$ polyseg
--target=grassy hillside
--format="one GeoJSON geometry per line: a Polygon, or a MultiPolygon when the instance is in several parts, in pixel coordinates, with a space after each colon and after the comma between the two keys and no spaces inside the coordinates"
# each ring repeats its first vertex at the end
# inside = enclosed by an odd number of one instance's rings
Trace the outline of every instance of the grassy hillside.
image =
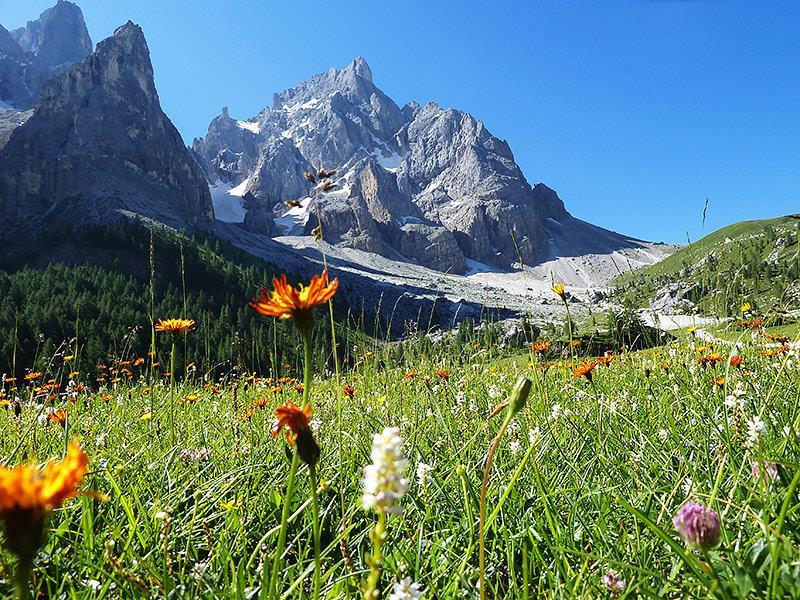
{"type": "Polygon", "coordinates": [[[617,296],[630,306],[645,306],[660,287],[671,282],[682,282],[696,286],[693,295],[701,311],[717,315],[736,315],[743,303],[749,302],[755,311],[766,313],[776,308],[795,309],[799,307],[800,291],[797,282],[800,272],[800,248],[798,244],[800,217],[788,216],[768,220],[746,221],[727,226],[683,248],[659,263],[627,273],[614,280],[617,296]]]}

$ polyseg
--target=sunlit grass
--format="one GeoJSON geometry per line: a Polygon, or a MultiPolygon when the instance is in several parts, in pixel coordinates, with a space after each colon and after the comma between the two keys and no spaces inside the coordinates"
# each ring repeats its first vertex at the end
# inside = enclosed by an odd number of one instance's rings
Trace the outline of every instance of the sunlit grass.
{"type": "MultiPolygon", "coordinates": [[[[375,520],[361,505],[363,467],[368,464],[373,434],[393,425],[400,429],[412,479],[402,515],[389,515],[380,584],[387,597],[392,584],[406,577],[420,584],[429,598],[477,597],[479,499],[485,456],[504,416],[489,417],[507,396],[518,374],[531,378],[534,387],[525,408],[514,418],[494,457],[487,494],[486,575],[487,597],[594,597],[611,594],[601,580],[611,569],[619,573],[631,597],[785,597],[800,593],[798,463],[800,373],[794,350],[763,358],[763,339],[745,338],[744,365],[733,369],[725,361],[704,369],[697,365],[699,342],[687,337],[668,348],[618,356],[609,366],[595,368],[592,381],[574,378],[566,362],[545,369],[535,353],[518,360],[498,361],[472,343],[467,357],[435,352],[410,353],[411,361],[396,362],[380,350],[360,356],[356,368],[341,377],[315,377],[311,395],[314,434],[323,452],[319,465],[323,597],[357,597],[368,570],[369,532],[375,520]],[[687,548],[671,526],[672,515],[689,498],[711,505],[722,520],[722,544],[707,556],[687,548]],[[428,484],[421,488],[414,475],[420,462],[433,467],[428,484]],[[754,462],[766,473],[774,462],[777,476],[753,477],[754,462]],[[765,433],[753,425],[754,416],[764,421],[765,433]]],[[[49,597],[127,597],[145,595],[184,597],[260,597],[277,539],[289,461],[283,440],[271,437],[275,407],[289,400],[301,402],[300,372],[290,371],[282,382],[244,377],[212,385],[197,375],[170,394],[169,383],[125,382],[72,396],[65,389],[53,403],[43,404],[22,385],[5,399],[22,398],[21,417],[10,408],[0,412],[1,454],[15,463],[28,456],[61,457],[67,439],[78,438],[91,459],[87,487],[107,495],[106,503],[85,497],[55,512],[50,537],[34,568],[34,588],[49,597]],[[53,408],[67,410],[67,428],[38,416],[53,408]],[[170,410],[175,416],[176,444],[170,442],[170,410]]],[[[314,567],[308,475],[301,464],[289,519],[287,542],[278,588],[287,598],[311,594],[314,567]]],[[[2,592],[10,592],[11,559],[4,557],[2,592]]]]}

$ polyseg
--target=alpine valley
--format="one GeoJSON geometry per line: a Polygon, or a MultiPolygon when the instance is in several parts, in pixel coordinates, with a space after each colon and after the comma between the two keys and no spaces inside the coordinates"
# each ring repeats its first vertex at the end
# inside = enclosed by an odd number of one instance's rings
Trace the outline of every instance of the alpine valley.
{"type": "MultiPolygon", "coordinates": [[[[674,251],[674,247],[642,241],[594,226],[571,215],[556,192],[542,183],[529,184],[507,142],[492,135],[481,121],[467,113],[430,103],[399,106],[380,90],[364,57],[314,76],[292,88],[273,95],[271,105],[251,118],[236,118],[225,107],[210,123],[207,134],[188,147],[160,105],[144,31],[129,21],[93,49],[80,8],[62,0],[25,27],[11,31],[0,26],[0,217],[5,225],[0,256],[9,276],[30,269],[41,271],[59,264],[71,268],[83,265],[125,273],[139,287],[149,276],[147,244],[120,245],[110,230],[145,239],[153,232],[183,245],[202,244],[219,249],[233,265],[246,265],[303,276],[320,271],[324,261],[334,275],[346,273],[338,299],[346,307],[379,314],[401,329],[413,321],[445,326],[484,315],[548,318],[564,310],[549,291],[554,279],[567,283],[578,315],[613,307],[606,294],[607,282],[631,269],[656,263],[674,251]]],[[[248,280],[232,293],[247,295],[248,280]]]]}

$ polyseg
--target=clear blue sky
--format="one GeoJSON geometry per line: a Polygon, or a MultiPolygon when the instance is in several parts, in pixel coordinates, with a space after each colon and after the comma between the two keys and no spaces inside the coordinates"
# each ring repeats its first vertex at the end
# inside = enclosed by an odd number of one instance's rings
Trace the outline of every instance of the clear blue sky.
{"type": "MultiPolygon", "coordinates": [[[[361,54],[371,66],[376,84],[401,105],[414,98],[468,111],[484,121],[491,132],[508,141],[530,182],[544,182],[557,190],[575,216],[640,238],[677,242],[701,236],[701,214],[706,196],[710,200],[705,233],[734,221],[800,212],[800,5],[796,2],[705,2],[585,1],[513,2],[408,0],[404,2],[362,1],[334,2],[231,0],[78,0],[95,43],[129,18],[143,26],[148,39],[163,107],[189,143],[226,104],[237,117],[250,117],[271,102],[272,94],[332,66],[342,67],[361,54]]],[[[0,23],[12,29],[35,17],[55,0],[1,0],[0,23]]]]}

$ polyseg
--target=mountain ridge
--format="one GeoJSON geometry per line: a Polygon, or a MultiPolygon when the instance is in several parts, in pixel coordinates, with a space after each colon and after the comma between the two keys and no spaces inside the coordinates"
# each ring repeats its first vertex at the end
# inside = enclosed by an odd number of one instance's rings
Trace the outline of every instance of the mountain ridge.
{"type": "Polygon", "coordinates": [[[564,230],[574,230],[574,237],[591,253],[636,248],[640,241],[605,230],[600,243],[591,245],[593,233],[570,215],[556,192],[542,183],[531,185],[517,164],[509,144],[491,134],[482,121],[465,112],[430,102],[423,105],[411,101],[401,108],[374,84],[372,68],[359,56],[341,70],[333,68],[272,96],[273,104],[247,120],[233,119],[226,107],[210,124],[206,137],[194,139],[192,149],[208,175],[216,207],[227,222],[239,222],[248,229],[269,235],[310,234],[319,223],[331,242],[444,271],[465,274],[469,259],[505,269],[518,264],[540,264],[570,250],[557,247],[558,240],[569,242],[564,230]],[[322,168],[337,170],[333,189],[321,190],[318,181],[309,182],[304,174],[322,168]],[[288,199],[300,204],[287,210],[282,203],[288,199]]]}

